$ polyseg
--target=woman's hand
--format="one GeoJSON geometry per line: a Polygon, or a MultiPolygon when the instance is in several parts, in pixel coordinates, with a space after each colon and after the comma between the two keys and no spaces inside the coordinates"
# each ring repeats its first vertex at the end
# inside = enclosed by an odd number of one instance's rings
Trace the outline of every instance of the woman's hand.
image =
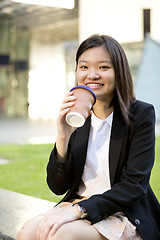
{"type": "Polygon", "coordinates": [[[78,219],[80,219],[81,213],[78,211],[76,206],[73,206],[69,203],[68,202],[67,206],[59,206],[46,213],[45,216],[42,221],[41,221],[37,230],[36,236],[36,240],[46,240],[48,236],[48,235],[52,236],[55,234],[59,227],[61,227],[63,224],[74,221],[78,219]]]}
{"type": "Polygon", "coordinates": [[[57,121],[57,126],[58,136],[59,138],[63,138],[70,137],[70,136],[75,129],[76,128],[71,127],[66,121],[65,118],[67,113],[69,112],[70,108],[74,106],[76,98],[77,97],[73,96],[73,92],[69,92],[64,98],[61,106],[59,115],[57,121]]]}
{"type": "Polygon", "coordinates": [[[68,147],[68,143],[71,135],[75,130],[77,128],[72,127],[67,123],[65,119],[66,115],[69,111],[72,106],[74,106],[76,97],[74,95],[73,97],[73,92],[69,92],[64,98],[61,106],[59,115],[57,121],[57,137],[56,141],[57,155],[59,161],[65,163],[66,159],[67,151],[68,147]]]}

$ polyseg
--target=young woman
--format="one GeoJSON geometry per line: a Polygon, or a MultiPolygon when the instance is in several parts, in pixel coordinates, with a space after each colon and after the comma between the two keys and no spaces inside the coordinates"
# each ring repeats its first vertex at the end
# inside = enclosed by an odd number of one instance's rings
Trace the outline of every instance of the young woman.
{"type": "Polygon", "coordinates": [[[84,85],[89,87],[93,90],[97,97],[96,103],[93,107],[92,112],[83,127],[75,129],[67,124],[65,120],[66,115],[74,104],[75,98],[72,92],[68,93],[64,98],[57,121],[57,127],[58,131],[56,143],[50,157],[47,169],[47,181],[50,188],[55,194],[60,195],[67,193],[59,204],[48,212],[33,219],[25,223],[18,235],[16,240],[103,240],[107,239],[114,240],[120,239],[129,240],[137,239],[150,240],[160,240],[160,206],[149,184],[150,176],[154,161],[155,131],[155,115],[153,106],[149,104],[136,100],[133,91],[133,84],[126,56],[122,48],[117,41],[110,37],[105,35],[93,35],[84,41],[80,46],[77,52],[76,59],[76,77],[78,85],[84,85]]]}

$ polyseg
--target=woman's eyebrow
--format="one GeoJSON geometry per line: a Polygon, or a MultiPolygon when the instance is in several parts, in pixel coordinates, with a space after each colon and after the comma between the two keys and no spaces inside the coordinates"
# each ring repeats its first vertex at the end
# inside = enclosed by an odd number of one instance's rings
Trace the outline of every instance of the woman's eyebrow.
{"type": "MultiPolygon", "coordinates": [[[[101,60],[103,61],[98,61],[98,63],[107,63],[111,64],[113,63],[109,60],[101,60]]],[[[79,63],[87,63],[88,61],[83,60],[79,60],[79,63]]]]}
{"type": "Polygon", "coordinates": [[[109,60],[105,60],[103,61],[99,61],[99,63],[107,63],[111,64],[113,63],[109,60]]]}
{"type": "Polygon", "coordinates": [[[80,60],[77,62],[82,63],[86,63],[88,62],[84,60],[80,60]]]}

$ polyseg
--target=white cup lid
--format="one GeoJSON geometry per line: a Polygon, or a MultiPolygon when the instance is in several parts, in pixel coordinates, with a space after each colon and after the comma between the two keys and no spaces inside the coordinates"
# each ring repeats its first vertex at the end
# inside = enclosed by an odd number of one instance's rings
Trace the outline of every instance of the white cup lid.
{"type": "Polygon", "coordinates": [[[66,117],[66,122],[70,125],[74,127],[79,127],[83,126],[85,122],[85,118],[79,113],[75,112],[71,112],[67,114],[66,117]]]}

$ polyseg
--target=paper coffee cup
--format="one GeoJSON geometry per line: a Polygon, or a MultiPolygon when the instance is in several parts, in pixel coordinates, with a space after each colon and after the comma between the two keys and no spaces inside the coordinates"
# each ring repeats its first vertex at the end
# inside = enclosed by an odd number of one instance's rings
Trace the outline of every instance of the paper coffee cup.
{"type": "Polygon", "coordinates": [[[88,87],[83,85],[79,85],[71,89],[70,91],[73,91],[73,95],[76,96],[75,105],[72,107],[71,108],[69,112],[66,116],[66,122],[70,125],[74,127],[79,127],[83,126],[88,116],[93,105],[95,104],[96,100],[96,96],[92,89],[88,87]]]}

